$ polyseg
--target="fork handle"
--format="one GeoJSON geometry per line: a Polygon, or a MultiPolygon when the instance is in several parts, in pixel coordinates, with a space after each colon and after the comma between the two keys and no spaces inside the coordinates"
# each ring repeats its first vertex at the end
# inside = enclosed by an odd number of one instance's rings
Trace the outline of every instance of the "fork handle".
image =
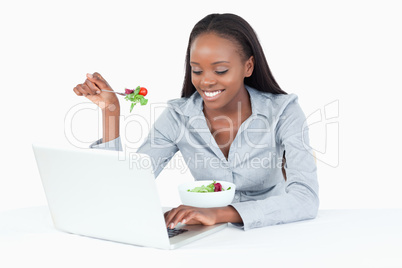
{"type": "Polygon", "coordinates": [[[101,91],[109,92],[124,96],[126,95],[126,94],[118,92],[107,90],[101,89],[101,91]]]}

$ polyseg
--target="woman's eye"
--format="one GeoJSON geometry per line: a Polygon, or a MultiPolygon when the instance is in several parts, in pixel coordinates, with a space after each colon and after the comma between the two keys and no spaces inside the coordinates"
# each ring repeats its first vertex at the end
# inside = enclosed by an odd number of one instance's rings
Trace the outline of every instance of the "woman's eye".
{"type": "Polygon", "coordinates": [[[199,75],[203,72],[201,71],[195,71],[193,70],[192,72],[197,75],[199,75]]]}
{"type": "Polygon", "coordinates": [[[224,74],[229,70],[226,70],[222,71],[216,71],[217,74],[220,75],[224,74]]]}

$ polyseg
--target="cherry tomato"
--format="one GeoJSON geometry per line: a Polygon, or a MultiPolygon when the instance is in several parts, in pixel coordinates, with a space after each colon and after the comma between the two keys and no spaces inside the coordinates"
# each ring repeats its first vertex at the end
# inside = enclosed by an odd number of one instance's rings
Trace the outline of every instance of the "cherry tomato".
{"type": "Polygon", "coordinates": [[[139,93],[137,94],[144,96],[146,96],[148,92],[146,88],[145,87],[141,87],[139,93]]]}

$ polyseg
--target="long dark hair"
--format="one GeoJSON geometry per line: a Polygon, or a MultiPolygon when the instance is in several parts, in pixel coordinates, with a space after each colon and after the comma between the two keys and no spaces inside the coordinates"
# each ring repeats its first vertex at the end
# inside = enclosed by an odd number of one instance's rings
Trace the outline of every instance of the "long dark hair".
{"type": "Polygon", "coordinates": [[[190,97],[196,90],[191,80],[190,49],[193,42],[200,34],[207,33],[213,33],[237,43],[241,48],[241,52],[246,60],[253,56],[254,56],[254,69],[252,75],[244,79],[245,84],[258,90],[264,92],[269,92],[275,94],[288,94],[282,90],[275,80],[271,72],[262,48],[255,32],[248,22],[236,15],[232,14],[210,14],[198,22],[194,27],[190,35],[186,54],[185,67],[185,74],[181,96],[182,97],[190,97]]]}

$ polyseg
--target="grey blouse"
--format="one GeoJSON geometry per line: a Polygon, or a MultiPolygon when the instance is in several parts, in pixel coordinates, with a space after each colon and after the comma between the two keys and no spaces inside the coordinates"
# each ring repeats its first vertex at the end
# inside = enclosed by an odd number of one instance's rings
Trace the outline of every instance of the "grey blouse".
{"type": "MultiPolygon", "coordinates": [[[[252,111],[252,115],[242,123],[231,145],[227,160],[223,154],[207,125],[203,110],[203,100],[197,91],[189,98],[174,99],[168,102],[168,106],[155,122],[147,138],[136,152],[150,155],[156,178],[179,149],[189,169],[195,180],[217,180],[233,182],[236,186],[236,191],[234,199],[231,205],[237,210],[243,221],[244,231],[253,228],[315,218],[319,206],[318,185],[315,160],[309,145],[308,128],[306,124],[306,118],[297,101],[297,96],[293,94],[273,94],[260,92],[246,85],[250,98],[252,111]],[[287,180],[282,175],[282,157],[285,151],[286,161],[285,168],[287,180]]],[[[119,138],[107,143],[96,142],[90,147],[118,150],[123,150],[119,138]]]]}

